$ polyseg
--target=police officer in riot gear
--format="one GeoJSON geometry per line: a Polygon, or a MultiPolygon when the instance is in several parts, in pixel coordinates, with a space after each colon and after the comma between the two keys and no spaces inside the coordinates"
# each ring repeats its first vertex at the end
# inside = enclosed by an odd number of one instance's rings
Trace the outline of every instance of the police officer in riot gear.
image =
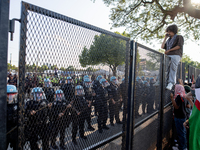
{"type": "Polygon", "coordinates": [[[25,115],[27,119],[25,127],[25,135],[28,140],[30,143],[31,150],[39,150],[39,148],[37,144],[38,138],[39,137],[42,141],[42,149],[47,150],[49,149],[49,122],[48,118],[49,112],[49,107],[51,107],[51,104],[49,104],[42,89],[43,88],[36,87],[34,88],[33,88],[31,92],[32,98],[32,100],[31,100],[26,103],[25,110],[25,115]]]}
{"type": "Polygon", "coordinates": [[[117,86],[118,82],[118,81],[116,77],[114,76],[113,75],[110,79],[110,86],[108,86],[107,90],[108,88],[109,102],[109,108],[110,122],[113,127],[114,125],[113,120],[114,122],[114,116],[117,124],[122,124],[122,123],[119,118],[119,104],[121,100],[122,102],[122,98],[120,96],[119,98],[118,84],[117,86]]]}
{"type": "Polygon", "coordinates": [[[88,78],[84,76],[85,78],[84,77],[83,87],[85,94],[85,98],[88,104],[87,113],[87,117],[86,119],[88,123],[88,129],[92,130],[96,130],[91,126],[91,107],[93,102],[93,98],[94,92],[92,90],[92,85],[91,80],[88,76],[88,78]]]}
{"type": "Polygon", "coordinates": [[[141,80],[144,81],[145,81],[145,77],[143,76],[141,76],[141,80]]]}
{"type": "Polygon", "coordinates": [[[76,135],[78,130],[78,126],[79,128],[80,137],[83,139],[87,139],[87,138],[84,134],[84,123],[86,119],[87,115],[87,109],[88,105],[84,96],[85,95],[83,87],[81,85],[77,85],[75,88],[75,97],[73,103],[73,107],[75,107],[78,112],[77,114],[73,114],[72,131],[72,141],[75,145],[77,144],[76,139],[76,135]]]}
{"type": "Polygon", "coordinates": [[[75,94],[73,81],[71,77],[69,75],[66,80],[66,84],[65,82],[61,87],[61,89],[64,93],[64,97],[65,95],[66,100],[70,102],[73,101],[74,96],[75,94]]]}
{"type": "MultiPolygon", "coordinates": [[[[153,105],[154,107],[155,99],[155,86],[153,86],[155,82],[154,78],[152,77],[148,80],[150,80],[150,91],[149,95],[148,108],[147,106],[148,113],[152,113],[154,110],[153,105]]],[[[156,107],[156,104],[155,105],[156,107]]]]}
{"type": "MultiPolygon", "coordinates": [[[[144,89],[143,93],[142,106],[143,114],[147,113],[145,111],[146,107],[148,104],[148,102],[152,99],[149,99],[150,87],[149,83],[145,80],[143,83],[144,84],[144,88],[143,91],[144,89]]],[[[147,108],[147,112],[148,114],[148,110],[147,108]]]]}
{"type": "Polygon", "coordinates": [[[104,131],[101,129],[105,129],[107,130],[110,128],[106,126],[106,124],[108,116],[108,109],[107,105],[108,97],[108,91],[106,89],[109,85],[109,83],[105,80],[107,79],[101,79],[100,82],[100,86],[97,88],[96,93],[95,106],[95,110],[97,114],[98,118],[97,120],[98,124],[98,129],[100,134],[101,133],[104,131]]]}
{"type": "Polygon", "coordinates": [[[96,94],[96,91],[100,85],[100,81],[103,77],[100,75],[98,76],[97,76],[96,80],[93,81],[93,88],[96,94]]]}
{"type": "Polygon", "coordinates": [[[69,126],[70,121],[69,110],[70,106],[71,108],[71,104],[67,101],[65,99],[64,94],[62,90],[56,90],[55,95],[55,99],[53,103],[52,103],[50,116],[51,128],[51,147],[54,149],[58,149],[58,147],[55,142],[56,142],[56,138],[60,130],[60,148],[62,149],[66,149],[66,147],[64,143],[65,134],[65,130],[67,126],[69,126]]]}
{"type": "Polygon", "coordinates": [[[143,82],[139,76],[137,76],[136,79],[136,93],[135,108],[135,118],[138,118],[140,116],[139,113],[139,107],[142,101],[143,86],[143,82]]]}
{"type": "Polygon", "coordinates": [[[51,79],[45,78],[44,81],[44,86],[43,90],[47,99],[49,102],[53,102],[54,100],[54,96],[55,92],[53,87],[52,89],[52,84],[50,80],[51,79]]]}
{"type": "Polygon", "coordinates": [[[17,90],[16,86],[12,85],[7,85],[7,149],[10,142],[10,147],[14,149],[12,150],[16,150],[17,148],[17,128],[15,128],[17,125],[17,90]]]}
{"type": "Polygon", "coordinates": [[[126,90],[125,79],[124,77],[122,80],[122,82],[119,87],[120,92],[120,96],[122,99],[122,101],[120,101],[119,109],[123,108],[122,107],[123,102],[128,98],[127,95],[128,95],[128,91],[124,91],[126,90]],[[127,92],[127,93],[126,94],[126,92],[127,92]]]}

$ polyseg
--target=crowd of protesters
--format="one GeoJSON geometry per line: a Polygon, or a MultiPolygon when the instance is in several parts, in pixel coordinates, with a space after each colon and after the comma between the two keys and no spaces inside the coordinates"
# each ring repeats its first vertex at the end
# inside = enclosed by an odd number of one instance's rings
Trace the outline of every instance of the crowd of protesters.
{"type": "Polygon", "coordinates": [[[200,130],[199,126],[200,118],[200,109],[199,100],[200,90],[199,92],[200,84],[200,77],[199,75],[196,81],[197,82],[189,83],[184,83],[183,85],[183,81],[179,78],[179,84],[176,84],[175,87],[174,94],[171,93],[170,97],[174,108],[173,115],[174,113],[174,124],[175,128],[174,135],[174,146],[171,148],[174,150],[188,150],[186,149],[192,150],[196,150],[200,149],[200,130]]]}

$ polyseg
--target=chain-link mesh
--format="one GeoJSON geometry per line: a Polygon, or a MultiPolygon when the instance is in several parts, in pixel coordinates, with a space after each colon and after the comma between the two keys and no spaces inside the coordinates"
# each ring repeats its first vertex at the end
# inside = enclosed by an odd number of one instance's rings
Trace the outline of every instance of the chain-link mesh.
{"type": "Polygon", "coordinates": [[[200,69],[194,67],[189,65],[188,68],[188,79],[189,83],[195,82],[198,77],[200,74],[200,69]]]}
{"type": "Polygon", "coordinates": [[[158,115],[154,115],[154,116],[149,118],[147,121],[142,121],[146,118],[154,113],[159,110],[161,99],[161,92],[162,86],[161,82],[162,69],[162,54],[152,50],[142,45],[138,44],[137,51],[136,70],[135,93],[135,121],[136,125],[141,124],[135,129],[134,134],[134,149],[138,150],[145,149],[154,149],[156,148],[157,138],[157,133],[159,125],[159,122],[158,115]],[[142,143],[144,144],[141,144],[141,140],[142,138],[142,143]]]}
{"type": "Polygon", "coordinates": [[[60,147],[60,149],[90,149],[95,147],[99,144],[106,142],[106,140],[122,133],[122,125],[126,123],[126,115],[122,113],[126,111],[125,101],[127,100],[128,70],[129,39],[119,35],[94,27],[73,19],[55,13],[27,3],[22,3],[20,54],[19,71],[19,133],[19,149],[56,149],[60,147]]]}

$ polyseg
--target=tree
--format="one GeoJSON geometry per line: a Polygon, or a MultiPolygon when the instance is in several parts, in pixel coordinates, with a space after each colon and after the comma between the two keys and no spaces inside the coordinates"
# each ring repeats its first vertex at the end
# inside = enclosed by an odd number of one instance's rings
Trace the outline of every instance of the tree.
{"type": "Polygon", "coordinates": [[[17,68],[16,66],[9,63],[7,63],[7,69],[8,71],[13,70],[17,71],[18,70],[18,66],[17,68]]]}
{"type": "Polygon", "coordinates": [[[132,36],[130,37],[136,38],[139,34],[141,39],[148,41],[155,38],[164,38],[164,30],[168,24],[176,23],[181,31],[184,31],[185,35],[183,36],[186,38],[191,38],[191,36],[196,40],[200,40],[200,29],[199,31],[200,23],[200,4],[191,3],[191,0],[133,0],[129,1],[121,0],[103,0],[105,4],[112,7],[110,17],[112,21],[112,27],[126,27],[126,31],[132,36]]]}
{"type": "Polygon", "coordinates": [[[96,35],[92,44],[88,50],[86,47],[84,47],[82,52],[79,56],[79,61],[82,67],[86,67],[88,65],[100,65],[98,64],[108,65],[111,69],[115,77],[116,73],[117,66],[124,64],[125,60],[126,45],[126,41],[107,35],[103,34],[102,34],[100,35],[96,35]]]}

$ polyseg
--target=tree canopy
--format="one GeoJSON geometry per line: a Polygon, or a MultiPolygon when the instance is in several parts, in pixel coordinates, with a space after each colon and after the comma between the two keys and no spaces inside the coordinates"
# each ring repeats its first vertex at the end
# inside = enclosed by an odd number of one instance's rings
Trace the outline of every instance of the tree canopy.
{"type": "MultiPolygon", "coordinates": [[[[116,72],[117,66],[121,65],[125,63],[126,45],[126,41],[107,35],[103,34],[102,34],[100,35],[96,35],[92,44],[89,49],[85,47],[84,47],[82,52],[79,56],[79,61],[82,67],[86,67],[88,65],[100,65],[98,64],[108,65],[111,69],[113,71],[113,75],[116,75],[116,72]]],[[[125,32],[121,34],[125,34],[125,32]]]]}
{"type": "Polygon", "coordinates": [[[126,32],[128,32],[133,38],[137,38],[139,35],[141,39],[148,41],[152,39],[159,38],[163,38],[164,36],[165,30],[168,24],[172,24],[174,23],[178,25],[179,31],[184,31],[185,35],[183,34],[184,38],[191,38],[191,37],[195,40],[200,40],[200,3],[198,4],[192,3],[191,0],[103,0],[105,4],[112,7],[111,10],[110,18],[112,21],[112,27],[126,27],[126,32]]]}

